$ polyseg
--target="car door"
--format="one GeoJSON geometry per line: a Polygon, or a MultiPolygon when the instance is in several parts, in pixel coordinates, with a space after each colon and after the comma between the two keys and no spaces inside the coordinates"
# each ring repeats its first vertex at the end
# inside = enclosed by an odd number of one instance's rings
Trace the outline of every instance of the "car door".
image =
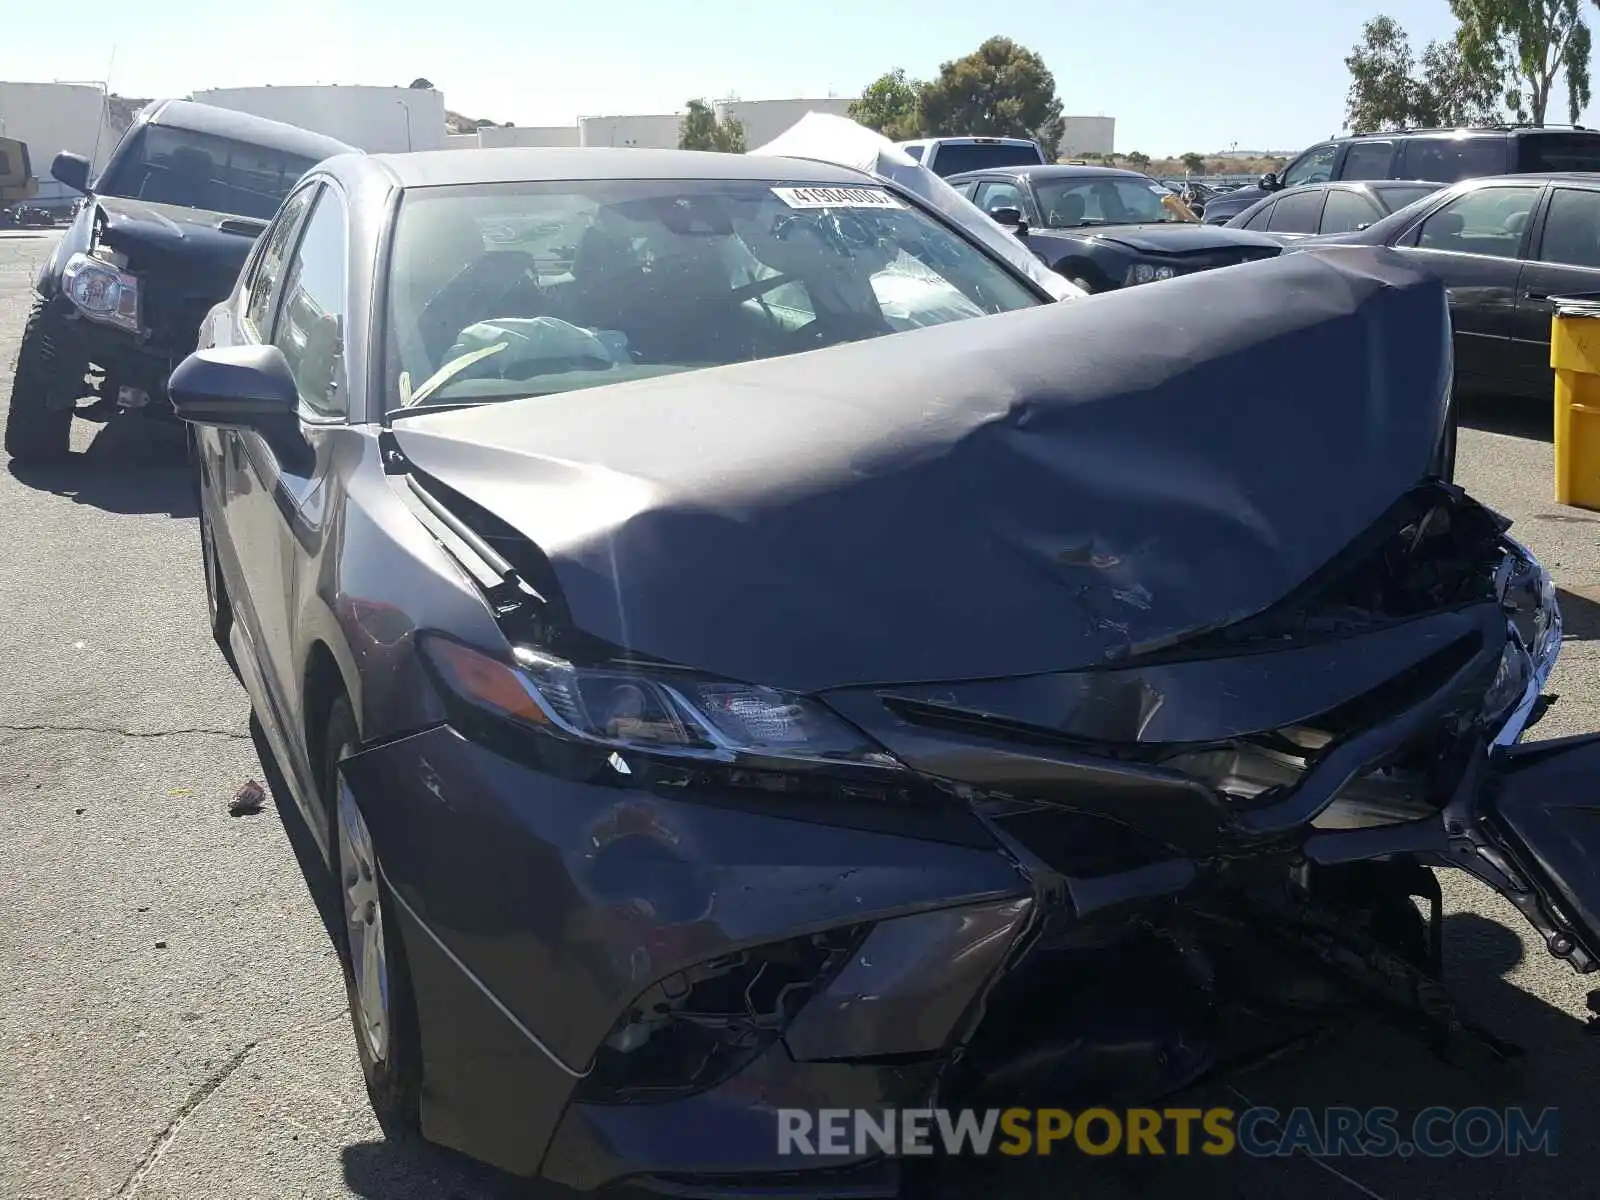
{"type": "Polygon", "coordinates": [[[1600,189],[1565,182],[1551,186],[1528,257],[1521,270],[1508,358],[1516,393],[1548,399],[1553,385],[1549,360],[1552,296],[1600,292],[1600,189]]]}
{"type": "Polygon", "coordinates": [[[255,339],[278,347],[296,378],[300,402],[295,426],[270,435],[255,431],[240,432],[240,518],[235,524],[241,539],[242,574],[256,625],[256,655],[275,722],[290,745],[299,743],[289,732],[298,728],[301,665],[296,649],[296,616],[314,579],[306,577],[307,552],[323,522],[331,430],[347,421],[349,410],[344,368],[343,339],[347,300],[346,209],[342,194],[330,183],[324,183],[312,198],[293,251],[286,264],[267,323],[250,322],[255,339]]]}
{"type": "Polygon", "coordinates": [[[1337,187],[1328,189],[1318,228],[1319,234],[1329,234],[1353,232],[1374,223],[1385,215],[1377,202],[1360,190],[1350,188],[1337,187]]]}
{"type": "Polygon", "coordinates": [[[1522,256],[1529,237],[1528,223],[1541,198],[1545,184],[1494,180],[1449,193],[1449,197],[1396,237],[1391,244],[1443,280],[1449,300],[1454,334],[1457,385],[1467,391],[1503,391],[1514,376],[1508,361],[1522,256]]]}
{"type": "Polygon", "coordinates": [[[974,194],[974,201],[980,209],[991,215],[999,208],[1012,208],[1018,210],[1030,224],[1038,224],[1037,218],[1032,212],[1019,183],[1013,179],[990,178],[981,180],[974,194]]]}
{"type": "MultiPolygon", "coordinates": [[[[259,660],[262,627],[245,579],[243,546],[247,524],[249,476],[242,432],[213,426],[194,426],[198,469],[202,475],[216,556],[232,602],[235,619],[250,645],[253,660],[259,660]]],[[[230,308],[214,314],[200,339],[202,345],[225,347],[265,340],[257,330],[270,330],[271,315],[277,306],[284,275],[319,184],[307,183],[287,197],[273,221],[261,235],[244,270],[244,283],[230,308]]]]}

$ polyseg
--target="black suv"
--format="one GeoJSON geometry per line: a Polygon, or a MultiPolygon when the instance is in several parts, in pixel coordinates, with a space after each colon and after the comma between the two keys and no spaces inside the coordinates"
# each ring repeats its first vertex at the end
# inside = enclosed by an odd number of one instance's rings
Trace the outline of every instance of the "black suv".
{"type": "Polygon", "coordinates": [[[1280,172],[1264,175],[1259,184],[1215,197],[1205,205],[1204,222],[1221,225],[1267,195],[1290,187],[1330,181],[1402,179],[1448,184],[1472,178],[1536,172],[1600,171],[1600,131],[1571,127],[1500,125],[1451,129],[1424,129],[1360,133],[1325,141],[1301,153],[1280,172]]]}
{"type": "Polygon", "coordinates": [[[89,160],[65,151],[54,158],[52,177],[88,197],[37,276],[36,294],[20,346],[5,432],[5,448],[15,459],[49,459],[68,453],[73,416],[99,421],[130,412],[172,417],[165,383],[174,366],[196,348],[200,326],[211,307],[227,296],[253,244],[293,185],[318,161],[353,150],[341,142],[283,123],[182,100],[151,103],[136,118],[91,186],[89,160]],[[97,384],[85,381],[92,366],[102,373],[97,384]]]}

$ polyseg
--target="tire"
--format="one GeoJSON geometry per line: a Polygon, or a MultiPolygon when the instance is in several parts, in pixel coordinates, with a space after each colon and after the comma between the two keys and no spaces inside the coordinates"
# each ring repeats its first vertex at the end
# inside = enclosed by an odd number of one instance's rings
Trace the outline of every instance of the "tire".
{"type": "Polygon", "coordinates": [[[320,788],[330,826],[330,840],[341,915],[336,941],[344,973],[351,1020],[369,1101],[386,1136],[395,1141],[420,1137],[421,1049],[414,998],[394,901],[380,871],[365,822],[351,795],[339,786],[337,764],[359,746],[359,734],[349,703],[342,696],[333,706],[327,723],[320,788]],[[374,992],[358,983],[358,971],[370,978],[375,966],[387,984],[374,992]],[[383,997],[379,1031],[373,1031],[373,1011],[363,1005],[374,993],[383,997]],[[377,947],[382,955],[367,957],[377,947]]]}
{"type": "Polygon", "coordinates": [[[211,635],[235,676],[239,678],[239,670],[235,659],[230,636],[234,618],[226,585],[221,573],[220,562],[216,551],[214,532],[209,516],[202,505],[198,519],[203,573],[206,592],[208,619],[211,635]]]}
{"type": "Polygon", "coordinates": [[[1109,284],[1094,267],[1080,261],[1068,261],[1060,264],[1055,268],[1056,272],[1089,294],[1095,294],[1108,290],[1109,284]]]}
{"type": "Polygon", "coordinates": [[[6,421],[4,444],[9,456],[20,461],[46,461],[60,459],[70,452],[71,408],[51,408],[50,400],[73,388],[73,378],[81,391],[88,362],[72,351],[64,322],[50,310],[47,300],[36,296],[23,332],[6,421]]]}

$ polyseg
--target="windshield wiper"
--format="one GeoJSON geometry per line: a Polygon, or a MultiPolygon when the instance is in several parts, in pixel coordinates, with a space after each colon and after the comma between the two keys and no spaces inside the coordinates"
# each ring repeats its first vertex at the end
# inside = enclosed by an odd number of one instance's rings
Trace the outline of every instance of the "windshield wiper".
{"type": "Polygon", "coordinates": [[[390,421],[402,417],[413,415],[455,410],[480,406],[489,401],[483,399],[438,401],[413,404],[392,410],[388,415],[390,421]]]}

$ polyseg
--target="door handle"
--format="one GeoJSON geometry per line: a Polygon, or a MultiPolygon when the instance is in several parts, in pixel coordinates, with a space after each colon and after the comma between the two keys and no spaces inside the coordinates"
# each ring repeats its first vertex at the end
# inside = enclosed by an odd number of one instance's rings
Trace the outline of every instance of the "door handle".
{"type": "Polygon", "coordinates": [[[1547,302],[1552,298],[1549,292],[1537,290],[1526,290],[1524,293],[1524,298],[1534,301],[1547,302]]]}

